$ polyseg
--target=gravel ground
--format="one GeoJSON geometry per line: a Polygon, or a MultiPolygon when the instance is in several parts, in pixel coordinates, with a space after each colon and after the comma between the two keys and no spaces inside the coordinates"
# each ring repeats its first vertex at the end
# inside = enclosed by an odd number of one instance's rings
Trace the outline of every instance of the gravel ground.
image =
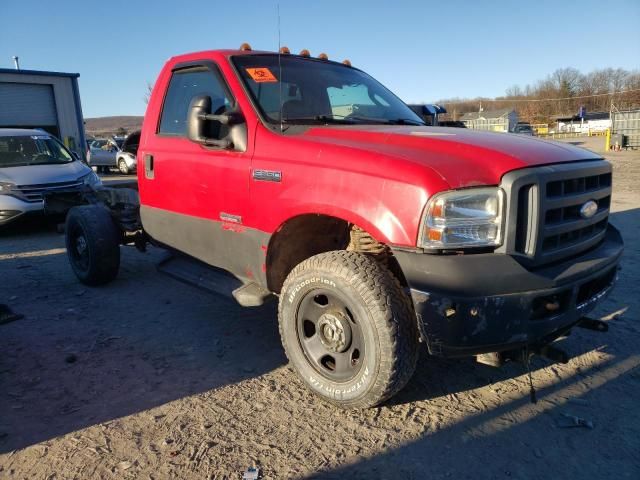
{"type": "MultiPolygon", "coordinates": [[[[538,390],[538,404],[530,404],[527,378],[518,364],[495,369],[466,360],[438,360],[423,353],[416,374],[407,388],[383,407],[359,411],[343,411],[321,402],[306,390],[287,367],[277,334],[276,305],[244,310],[229,300],[204,293],[156,273],[155,264],[163,252],[154,249],[146,254],[124,248],[120,277],[107,287],[92,289],[80,286],[67,265],[63,237],[55,232],[54,224],[22,223],[0,232],[0,299],[26,318],[0,327],[0,478],[18,479],[125,478],[240,478],[247,466],[258,465],[265,478],[603,478],[640,478],[640,420],[638,402],[640,395],[640,304],[637,287],[640,276],[640,152],[624,152],[607,155],[613,163],[615,189],[611,222],[620,228],[627,243],[619,285],[594,315],[610,322],[610,332],[601,334],[577,329],[562,345],[574,358],[566,365],[552,365],[536,358],[532,378],[538,390]],[[565,413],[592,421],[593,428],[559,428],[565,413]]],[[[598,151],[602,138],[577,141],[598,151]]]]}

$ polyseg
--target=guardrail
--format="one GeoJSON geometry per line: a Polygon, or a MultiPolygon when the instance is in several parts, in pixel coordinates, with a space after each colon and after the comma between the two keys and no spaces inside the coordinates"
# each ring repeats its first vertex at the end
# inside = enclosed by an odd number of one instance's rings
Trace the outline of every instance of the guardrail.
{"type": "Polygon", "coordinates": [[[581,137],[588,136],[586,133],[578,132],[554,132],[552,133],[542,134],[536,135],[542,138],[560,139],[569,138],[577,138],[581,137]]]}

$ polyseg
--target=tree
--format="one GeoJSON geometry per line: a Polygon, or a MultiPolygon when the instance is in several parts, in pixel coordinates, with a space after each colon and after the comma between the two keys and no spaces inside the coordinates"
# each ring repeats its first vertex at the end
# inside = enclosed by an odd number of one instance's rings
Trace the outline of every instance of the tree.
{"type": "Polygon", "coordinates": [[[576,115],[582,105],[589,112],[608,112],[612,103],[619,109],[640,108],[640,70],[629,71],[621,68],[607,68],[595,70],[585,74],[574,68],[560,68],[543,79],[523,87],[515,85],[506,89],[505,96],[492,99],[449,99],[436,102],[458,116],[466,112],[478,112],[478,102],[481,100],[485,111],[509,108],[515,108],[521,120],[538,123],[553,123],[558,115],[576,115]]]}
{"type": "Polygon", "coordinates": [[[144,100],[145,104],[148,104],[150,99],[151,94],[153,90],[153,85],[151,82],[147,82],[146,91],[146,92],[144,95],[144,100]]]}

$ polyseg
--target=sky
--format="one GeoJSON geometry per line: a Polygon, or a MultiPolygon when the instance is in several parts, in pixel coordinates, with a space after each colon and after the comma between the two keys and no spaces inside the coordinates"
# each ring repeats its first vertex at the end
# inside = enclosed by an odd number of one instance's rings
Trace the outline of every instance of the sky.
{"type": "Polygon", "coordinates": [[[598,68],[617,67],[640,70],[640,0],[522,1],[340,0],[311,1],[271,0],[250,1],[184,0],[101,0],[0,0],[0,68],[13,68],[12,56],[19,55],[22,69],[78,72],[83,113],[86,118],[116,115],[144,115],[146,84],[153,81],[165,61],[172,56],[193,51],[238,47],[248,41],[255,50],[278,50],[278,4],[279,8],[281,42],[295,52],[307,47],[314,56],[323,51],[336,60],[347,58],[387,86],[408,103],[431,102],[440,99],[503,95],[508,87],[536,82],[559,68],[574,67],[585,73],[598,68]]]}

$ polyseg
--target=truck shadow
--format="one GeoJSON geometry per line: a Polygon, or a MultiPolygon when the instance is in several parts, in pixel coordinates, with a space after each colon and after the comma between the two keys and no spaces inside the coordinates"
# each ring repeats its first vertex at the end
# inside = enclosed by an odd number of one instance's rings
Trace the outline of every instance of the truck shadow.
{"type": "MultiPolygon", "coordinates": [[[[0,261],[0,271],[8,274],[7,281],[16,287],[4,289],[0,303],[6,302],[5,293],[14,311],[25,314],[24,319],[0,326],[0,454],[16,450],[94,425],[152,409],[175,400],[199,394],[262,375],[286,363],[280,344],[274,302],[255,309],[246,309],[225,298],[204,293],[159,274],[155,268],[155,252],[144,255],[130,249],[124,249],[119,279],[103,288],[90,288],[79,285],[71,272],[64,254],[35,258],[4,259],[0,261]]],[[[63,246],[63,237],[33,226],[13,238],[31,242],[29,232],[45,236],[49,247],[63,246]]]]}

